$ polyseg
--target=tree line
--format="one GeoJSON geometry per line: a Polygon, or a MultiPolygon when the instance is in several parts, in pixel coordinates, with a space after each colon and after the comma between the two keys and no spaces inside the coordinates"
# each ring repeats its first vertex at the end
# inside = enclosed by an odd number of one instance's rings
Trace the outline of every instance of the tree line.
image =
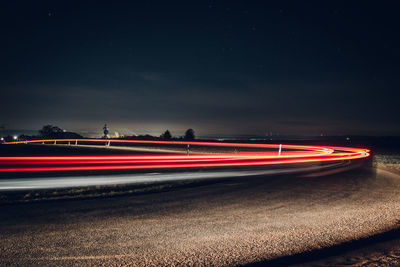
{"type": "MultiPolygon", "coordinates": [[[[58,126],[52,125],[45,125],[38,131],[38,135],[20,135],[17,140],[29,140],[42,138],[47,139],[81,139],[85,137],[77,133],[64,130],[58,126]]],[[[131,136],[127,136],[122,139],[128,139],[151,140],[182,140],[180,139],[187,140],[195,140],[195,131],[191,128],[186,130],[183,136],[179,137],[173,137],[169,129],[164,132],[158,137],[146,134],[147,135],[131,136]]],[[[15,141],[15,137],[11,136],[4,137],[4,141],[15,141]]]]}
{"type": "MultiPolygon", "coordinates": [[[[190,128],[191,129],[186,130],[185,135],[184,133],[183,139],[188,140],[194,140],[195,138],[195,134],[194,130],[190,128]]],[[[168,140],[173,138],[169,130],[167,130],[162,134],[159,136],[161,137],[159,138],[168,140]]]]}

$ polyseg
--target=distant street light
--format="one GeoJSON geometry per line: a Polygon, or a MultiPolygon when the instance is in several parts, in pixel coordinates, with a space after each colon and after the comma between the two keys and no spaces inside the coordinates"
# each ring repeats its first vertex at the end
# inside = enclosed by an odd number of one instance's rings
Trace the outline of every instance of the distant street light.
{"type": "Polygon", "coordinates": [[[18,136],[13,136],[13,139],[16,140],[18,139],[18,136]]]}

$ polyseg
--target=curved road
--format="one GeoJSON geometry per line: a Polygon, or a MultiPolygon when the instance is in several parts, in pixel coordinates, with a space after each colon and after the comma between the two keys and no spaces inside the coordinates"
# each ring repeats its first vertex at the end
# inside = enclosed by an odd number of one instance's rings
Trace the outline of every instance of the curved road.
{"type": "Polygon", "coordinates": [[[177,182],[193,180],[199,180],[237,177],[285,174],[300,173],[307,173],[319,171],[327,169],[329,170],[350,165],[350,161],[343,161],[341,162],[324,165],[300,166],[290,168],[286,167],[262,170],[238,170],[202,171],[163,173],[141,173],[131,174],[97,175],[57,177],[42,177],[24,178],[0,179],[0,191],[34,190],[47,189],[54,189],[80,187],[97,186],[124,185],[149,183],[172,182],[177,182]]]}
{"type": "MultiPolygon", "coordinates": [[[[13,204],[0,203],[0,265],[32,266],[111,265],[157,266],[162,265],[192,265],[227,266],[254,263],[268,264],[270,260],[330,246],[384,232],[397,227],[400,220],[400,176],[391,172],[366,166],[350,170],[351,165],[331,166],[326,170],[317,165],[300,167],[305,169],[299,173],[283,167],[281,173],[273,174],[259,170],[236,172],[225,171],[196,173],[214,178],[217,173],[225,179],[209,179],[153,191],[137,191],[134,185],[114,188],[124,193],[116,197],[114,190],[104,192],[103,197],[90,198],[90,194],[83,198],[79,198],[86,188],[68,189],[77,199],[60,198],[56,201],[40,201],[42,194],[56,198],[60,190],[23,191],[25,203],[13,204]],[[339,174],[334,171],[343,169],[348,170],[339,174]]],[[[192,179],[194,173],[184,172],[168,176],[168,174],[151,174],[152,178],[164,180],[162,185],[171,182],[170,178],[181,181],[192,179]]],[[[121,175],[122,180],[140,176],[121,175]]],[[[13,193],[3,191],[3,196],[13,193]]]]}
{"type": "Polygon", "coordinates": [[[294,175],[247,177],[219,180],[158,192],[142,194],[130,193],[124,196],[76,200],[47,201],[12,205],[1,205],[0,236],[0,265],[70,266],[75,265],[134,265],[138,266],[175,265],[234,265],[258,262],[328,246],[386,231],[396,226],[400,219],[400,177],[387,171],[361,168],[347,172],[327,176],[309,177],[294,175]]]}
{"type": "MultiPolygon", "coordinates": [[[[112,143],[131,144],[165,145],[182,146],[188,146],[188,154],[158,155],[102,155],[80,156],[6,156],[0,157],[0,172],[38,172],[61,171],[135,170],[152,169],[210,168],[221,167],[242,167],[321,162],[335,162],[345,160],[351,160],[367,158],[370,154],[368,149],[341,147],[277,144],[232,143],[224,142],[174,141],[119,140],[113,139],[80,139],[79,142],[92,143],[104,142],[108,144],[112,143]],[[248,151],[202,154],[189,154],[189,146],[218,147],[257,149],[261,151],[248,151]]],[[[3,144],[10,145],[25,143],[70,143],[75,139],[49,139],[47,140],[39,140],[8,142],[3,144]]]]}

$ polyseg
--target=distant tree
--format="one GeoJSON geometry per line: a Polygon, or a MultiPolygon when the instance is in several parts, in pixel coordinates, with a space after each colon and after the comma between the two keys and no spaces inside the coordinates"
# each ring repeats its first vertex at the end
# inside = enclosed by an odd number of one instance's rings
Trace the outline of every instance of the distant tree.
{"type": "Polygon", "coordinates": [[[40,131],[39,129],[39,133],[42,137],[47,138],[53,138],[57,136],[58,135],[63,132],[63,130],[57,126],[49,125],[45,125],[45,127],[44,125],[40,131]]]}
{"type": "Polygon", "coordinates": [[[63,130],[57,126],[50,125],[46,125],[40,130],[39,131],[40,137],[45,138],[55,138],[74,139],[78,139],[82,138],[82,136],[76,133],[72,132],[68,132],[63,130]]]}
{"type": "Polygon", "coordinates": [[[172,137],[172,136],[169,130],[166,130],[160,137],[163,139],[171,139],[172,137]]]}
{"type": "Polygon", "coordinates": [[[193,129],[189,129],[187,130],[186,130],[185,134],[184,139],[189,140],[194,140],[195,138],[195,134],[193,129]]]}

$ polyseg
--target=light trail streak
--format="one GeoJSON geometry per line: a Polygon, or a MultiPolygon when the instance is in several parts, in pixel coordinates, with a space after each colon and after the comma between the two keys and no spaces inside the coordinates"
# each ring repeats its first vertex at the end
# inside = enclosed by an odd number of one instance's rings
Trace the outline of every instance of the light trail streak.
{"type": "Polygon", "coordinates": [[[340,162],[328,165],[320,166],[311,166],[295,168],[284,168],[265,170],[247,170],[225,171],[188,172],[158,173],[124,174],[112,175],[110,180],[110,175],[75,176],[69,177],[52,177],[40,178],[4,179],[0,179],[0,191],[30,190],[43,189],[49,189],[66,188],[92,186],[104,186],[111,185],[132,184],[179,181],[184,181],[200,179],[202,180],[206,179],[227,178],[267,175],[277,175],[319,171],[323,169],[328,169],[334,167],[346,166],[349,162],[340,162]]]}
{"type": "MultiPolygon", "coordinates": [[[[97,143],[102,142],[159,145],[178,145],[232,147],[245,148],[274,149],[275,151],[240,152],[207,154],[169,154],[161,155],[157,154],[139,155],[75,156],[34,156],[12,157],[0,157],[0,172],[71,171],[106,170],[136,170],[141,169],[200,168],[246,166],[257,166],[334,161],[351,160],[365,158],[369,156],[369,150],[357,148],[296,145],[268,144],[213,142],[164,141],[132,140],[100,139],[78,139],[79,142],[84,142],[97,143]]],[[[76,139],[47,139],[45,140],[38,140],[11,142],[5,143],[9,145],[13,144],[34,143],[76,142],[76,139]]]]}

